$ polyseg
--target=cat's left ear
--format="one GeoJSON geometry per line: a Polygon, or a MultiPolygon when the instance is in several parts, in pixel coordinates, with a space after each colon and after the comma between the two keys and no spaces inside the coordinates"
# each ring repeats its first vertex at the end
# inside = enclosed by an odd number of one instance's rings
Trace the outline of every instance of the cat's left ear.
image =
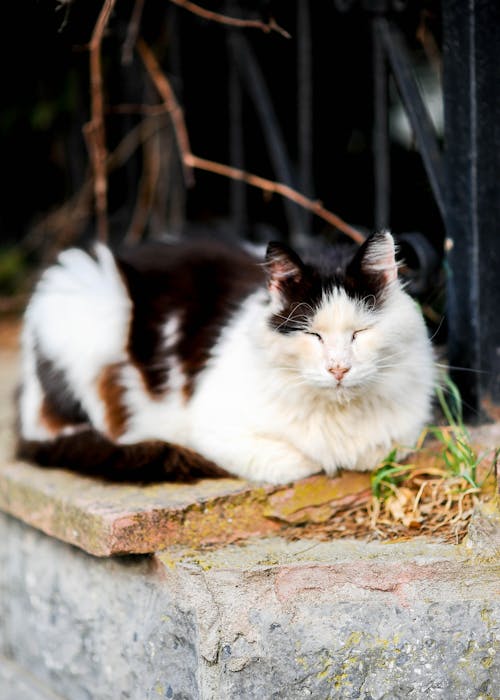
{"type": "Polygon", "coordinates": [[[362,244],[348,268],[348,272],[355,275],[360,273],[369,276],[376,276],[383,285],[385,286],[396,281],[398,276],[398,269],[395,254],[395,247],[394,240],[391,234],[385,230],[372,235],[362,244]]]}
{"type": "Polygon", "coordinates": [[[275,292],[283,294],[293,285],[299,283],[303,279],[304,265],[300,258],[290,247],[285,244],[276,242],[272,242],[268,244],[265,261],[265,267],[268,277],[268,287],[271,293],[275,292]]]}

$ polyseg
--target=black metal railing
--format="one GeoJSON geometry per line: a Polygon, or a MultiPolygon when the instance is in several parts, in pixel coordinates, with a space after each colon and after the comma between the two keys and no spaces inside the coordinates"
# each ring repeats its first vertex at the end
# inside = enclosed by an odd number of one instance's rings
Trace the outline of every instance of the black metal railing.
{"type": "MultiPolygon", "coordinates": [[[[373,41],[375,223],[377,227],[390,226],[390,147],[388,127],[388,71],[392,74],[407,115],[446,233],[445,247],[447,348],[451,374],[459,387],[469,419],[497,418],[500,399],[500,276],[500,68],[500,4],[495,1],[464,3],[457,0],[441,0],[442,26],[443,96],[445,109],[444,146],[441,146],[415,79],[410,56],[398,24],[398,11],[403,11],[408,3],[388,0],[337,0],[337,7],[343,12],[360,6],[371,22],[373,41]]],[[[429,263],[424,256],[421,262],[424,267],[429,263]]]]}

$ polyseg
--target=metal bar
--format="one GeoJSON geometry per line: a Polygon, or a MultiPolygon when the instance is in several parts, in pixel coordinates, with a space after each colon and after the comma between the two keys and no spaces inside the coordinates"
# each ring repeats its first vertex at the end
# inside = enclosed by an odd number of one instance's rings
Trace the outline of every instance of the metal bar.
{"type": "Polygon", "coordinates": [[[373,54],[374,108],[373,143],[374,169],[374,216],[375,228],[379,230],[390,227],[390,198],[391,194],[390,173],[390,151],[388,109],[388,81],[387,66],[382,42],[376,21],[372,25],[372,48],[373,54]]]}
{"type": "MultiPolygon", "coordinates": [[[[310,8],[309,0],[298,0],[297,7],[297,55],[298,119],[298,164],[300,189],[310,199],[313,195],[313,146],[312,142],[313,124],[312,90],[313,86],[312,59],[311,25],[310,8]]],[[[310,213],[304,211],[304,233],[310,233],[312,218],[310,213]]]]}
{"type": "MultiPolygon", "coordinates": [[[[259,118],[270,158],[277,176],[281,182],[297,190],[296,180],[280,127],[264,77],[249,43],[240,33],[232,31],[228,39],[235,59],[237,68],[248,92],[252,99],[259,118]]],[[[303,212],[297,205],[284,199],[284,207],[289,229],[289,236],[292,243],[302,240],[303,218],[303,212]]]]}
{"type": "Polygon", "coordinates": [[[445,219],[445,204],[446,200],[444,175],[441,151],[437,142],[434,127],[426,106],[422,98],[414,78],[412,69],[403,37],[395,24],[383,17],[376,17],[373,21],[375,30],[378,34],[383,45],[395,79],[405,109],[414,133],[418,149],[423,161],[441,216],[445,219]]]}
{"type": "Polygon", "coordinates": [[[498,318],[500,306],[500,236],[498,230],[500,219],[500,99],[498,58],[500,54],[500,3],[471,0],[442,0],[443,34],[443,54],[445,109],[445,161],[447,181],[446,225],[448,240],[448,297],[449,354],[450,364],[472,370],[468,372],[457,372],[454,376],[463,396],[473,411],[494,414],[493,407],[500,404],[500,324],[498,318]]]}
{"type": "MultiPolygon", "coordinates": [[[[229,66],[229,83],[228,87],[229,97],[229,141],[230,163],[234,168],[244,169],[244,145],[242,121],[243,116],[242,105],[242,93],[239,78],[235,67],[232,62],[229,66]]],[[[230,179],[230,211],[235,233],[238,237],[245,237],[245,230],[247,221],[246,212],[246,195],[247,189],[244,183],[234,179],[230,179]]]]}

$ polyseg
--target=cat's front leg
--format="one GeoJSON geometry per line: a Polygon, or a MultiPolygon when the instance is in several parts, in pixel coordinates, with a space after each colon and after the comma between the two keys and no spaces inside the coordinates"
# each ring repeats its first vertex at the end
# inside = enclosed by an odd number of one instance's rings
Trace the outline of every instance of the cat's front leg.
{"type": "Polygon", "coordinates": [[[230,443],[237,448],[232,454],[226,454],[219,459],[219,463],[223,464],[230,471],[240,477],[254,481],[263,481],[275,484],[292,482],[312,475],[321,471],[320,465],[307,457],[291,444],[279,439],[260,435],[246,438],[240,438],[230,443]]]}

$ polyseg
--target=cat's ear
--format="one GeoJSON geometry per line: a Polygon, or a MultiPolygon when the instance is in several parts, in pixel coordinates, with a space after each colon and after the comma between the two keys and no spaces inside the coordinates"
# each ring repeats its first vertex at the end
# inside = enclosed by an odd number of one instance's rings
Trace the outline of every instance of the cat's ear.
{"type": "Polygon", "coordinates": [[[304,269],[304,265],[300,258],[290,247],[285,244],[276,242],[272,242],[268,244],[265,261],[265,268],[267,272],[268,280],[268,287],[271,292],[283,293],[293,284],[297,284],[302,280],[304,269]]]}
{"type": "Polygon", "coordinates": [[[370,277],[376,277],[381,284],[385,286],[396,281],[398,276],[398,268],[395,255],[395,247],[394,240],[391,234],[385,230],[371,235],[362,245],[357,252],[354,258],[348,267],[348,273],[354,276],[361,274],[370,277]]]}

